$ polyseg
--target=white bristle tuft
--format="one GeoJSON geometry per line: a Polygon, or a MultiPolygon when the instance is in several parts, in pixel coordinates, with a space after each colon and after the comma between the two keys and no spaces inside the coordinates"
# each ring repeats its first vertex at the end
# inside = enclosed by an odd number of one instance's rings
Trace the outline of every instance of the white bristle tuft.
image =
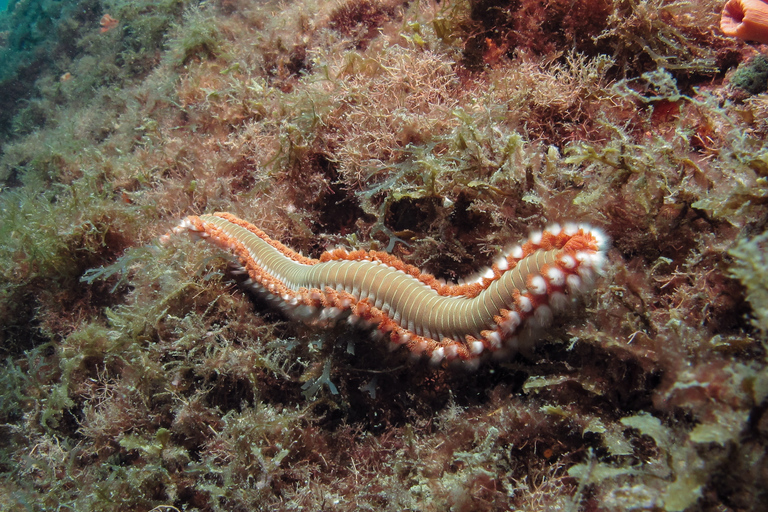
{"type": "Polygon", "coordinates": [[[603,269],[606,263],[605,252],[597,252],[592,254],[591,261],[593,268],[598,272],[602,272],[603,269]]]}
{"type": "Polygon", "coordinates": [[[497,349],[501,347],[501,344],[502,338],[498,331],[492,331],[488,334],[487,338],[493,348],[493,349],[497,349]]]}
{"type": "Polygon", "coordinates": [[[583,284],[582,279],[578,276],[572,274],[567,276],[566,281],[566,285],[570,293],[583,293],[583,284]]]}
{"type": "Polygon", "coordinates": [[[515,311],[511,311],[503,321],[501,322],[500,327],[508,333],[514,332],[521,323],[521,318],[519,313],[515,311]]]}
{"type": "Polygon", "coordinates": [[[608,248],[609,241],[608,237],[601,229],[593,227],[589,229],[590,234],[594,237],[598,245],[600,251],[604,251],[608,248]]]}
{"type": "Polygon", "coordinates": [[[564,293],[560,292],[553,292],[549,298],[549,302],[552,308],[557,311],[561,311],[567,308],[568,304],[568,298],[564,293]]]}
{"type": "Polygon", "coordinates": [[[594,283],[595,278],[595,274],[594,270],[590,267],[585,265],[581,265],[577,271],[584,284],[587,288],[591,288],[594,283]]]}
{"type": "Polygon", "coordinates": [[[534,319],[538,326],[543,327],[548,327],[552,322],[553,318],[553,314],[552,310],[549,306],[545,305],[541,305],[536,308],[534,315],[534,319]]]}
{"type": "Polygon", "coordinates": [[[554,223],[546,228],[546,231],[554,235],[554,236],[558,236],[561,232],[562,228],[558,223],[554,223]]]}
{"type": "Polygon", "coordinates": [[[547,276],[550,283],[554,286],[558,286],[558,287],[563,285],[565,281],[565,273],[557,267],[550,267],[547,271],[547,276]]]}
{"type": "Polygon", "coordinates": [[[547,290],[547,284],[545,280],[542,276],[538,275],[534,276],[530,279],[530,284],[528,289],[532,294],[537,295],[542,295],[546,294],[547,290]]]}
{"type": "Polygon", "coordinates": [[[439,347],[433,351],[430,358],[430,363],[435,365],[440,363],[445,357],[445,351],[443,347],[439,347]]]}
{"type": "Polygon", "coordinates": [[[565,254],[560,257],[560,262],[563,267],[569,270],[573,269],[576,267],[577,263],[575,259],[570,255],[565,254]]]}

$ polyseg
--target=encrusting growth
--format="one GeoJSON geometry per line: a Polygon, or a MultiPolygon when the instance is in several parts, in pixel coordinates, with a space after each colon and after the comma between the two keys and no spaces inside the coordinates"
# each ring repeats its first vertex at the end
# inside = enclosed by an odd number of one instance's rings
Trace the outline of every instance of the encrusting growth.
{"type": "Polygon", "coordinates": [[[600,230],[584,225],[551,226],[545,231],[532,234],[524,244],[514,247],[505,254],[474,283],[457,285],[442,284],[434,277],[386,253],[337,249],[323,254],[318,260],[307,258],[282,245],[251,224],[227,213],[216,213],[212,215],[188,216],[173,231],[177,233],[188,232],[194,237],[204,238],[235,254],[247,276],[244,284],[276,304],[287,313],[306,322],[326,325],[343,318],[376,326],[379,333],[388,334],[393,347],[404,345],[415,355],[426,355],[436,364],[444,360],[460,360],[472,364],[485,352],[504,353],[516,350],[531,339],[531,329],[549,325],[555,311],[565,308],[574,296],[591,288],[604,260],[607,240],[600,230]]]}

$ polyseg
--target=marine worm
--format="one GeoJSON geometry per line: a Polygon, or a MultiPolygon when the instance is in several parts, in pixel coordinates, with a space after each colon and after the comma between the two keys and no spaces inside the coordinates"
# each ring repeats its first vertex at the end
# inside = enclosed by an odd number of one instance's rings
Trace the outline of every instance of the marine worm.
{"type": "Polygon", "coordinates": [[[530,331],[550,325],[554,313],[567,307],[577,296],[591,289],[604,261],[608,241],[600,230],[583,224],[554,225],[530,235],[527,241],[508,250],[472,284],[446,284],[389,254],[375,251],[349,251],[338,249],[323,253],[319,259],[307,258],[269,237],[257,227],[228,213],[186,217],[173,231],[190,233],[193,237],[205,239],[234,254],[247,275],[243,284],[271,301],[288,314],[305,322],[326,325],[343,318],[375,327],[377,333],[388,336],[392,348],[404,345],[415,355],[428,357],[434,363],[457,360],[473,365],[486,353],[510,353],[530,342],[530,331]]]}

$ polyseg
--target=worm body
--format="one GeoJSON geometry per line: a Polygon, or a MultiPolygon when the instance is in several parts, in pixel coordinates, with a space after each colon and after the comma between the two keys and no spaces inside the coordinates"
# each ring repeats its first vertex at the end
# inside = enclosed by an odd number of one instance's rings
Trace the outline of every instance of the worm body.
{"type": "Polygon", "coordinates": [[[206,239],[235,254],[248,276],[244,284],[272,301],[289,314],[311,323],[330,323],[344,317],[374,325],[382,334],[387,334],[393,346],[406,345],[412,353],[429,357],[434,362],[458,359],[471,363],[486,352],[506,352],[519,348],[526,329],[549,325],[555,312],[567,306],[575,296],[590,289],[604,259],[606,240],[599,230],[583,225],[553,226],[542,232],[532,234],[528,241],[504,254],[475,284],[447,285],[388,254],[372,251],[347,252],[339,249],[325,253],[317,260],[304,257],[269,237],[258,228],[229,213],[186,217],[174,230],[206,239]]]}

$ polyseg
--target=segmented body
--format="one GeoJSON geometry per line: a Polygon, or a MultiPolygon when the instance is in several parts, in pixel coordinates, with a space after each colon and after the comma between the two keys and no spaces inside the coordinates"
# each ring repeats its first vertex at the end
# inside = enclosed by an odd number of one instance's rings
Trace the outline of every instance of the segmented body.
{"type": "Polygon", "coordinates": [[[319,260],[304,257],[267,236],[262,230],[230,214],[217,213],[212,215],[192,216],[185,218],[174,231],[187,231],[194,236],[205,238],[234,253],[248,276],[244,283],[276,303],[285,311],[307,322],[329,323],[345,316],[375,325],[380,333],[388,334],[393,346],[406,345],[412,353],[430,357],[433,362],[457,359],[472,362],[486,352],[497,352],[516,348],[526,328],[549,325],[554,311],[566,307],[573,296],[590,288],[604,258],[605,238],[599,230],[581,225],[553,226],[542,232],[533,234],[526,243],[513,248],[499,259],[475,284],[447,285],[388,254],[371,251],[350,252],[339,250],[324,253],[319,260]]]}

